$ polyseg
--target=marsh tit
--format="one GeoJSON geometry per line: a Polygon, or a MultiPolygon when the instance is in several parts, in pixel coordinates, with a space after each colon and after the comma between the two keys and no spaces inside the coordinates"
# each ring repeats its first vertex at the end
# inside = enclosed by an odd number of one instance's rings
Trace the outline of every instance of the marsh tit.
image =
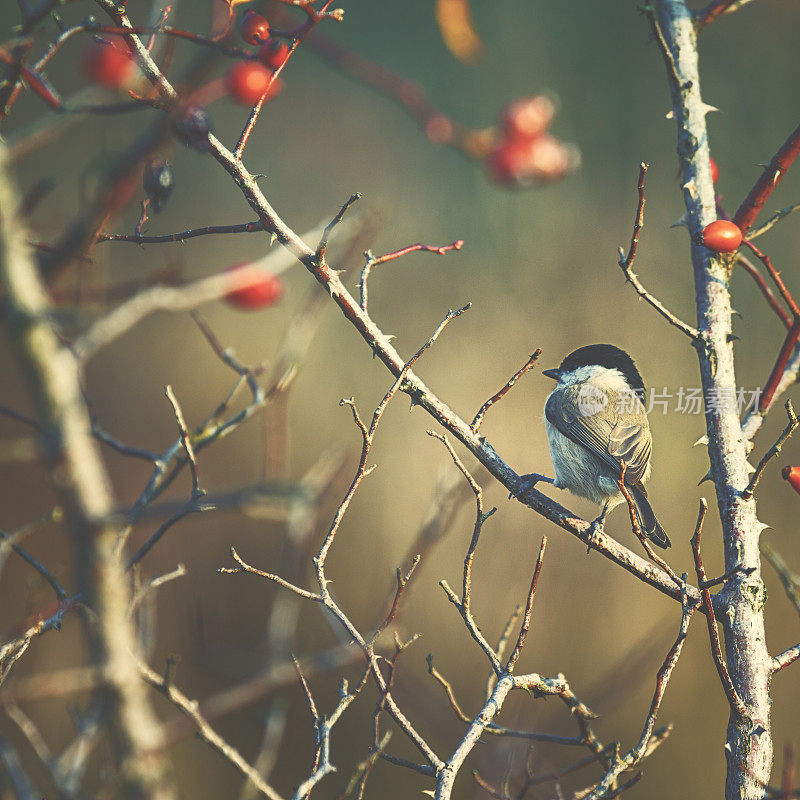
{"type": "Polygon", "coordinates": [[[669,539],[650,506],[644,486],[651,472],[652,438],[642,399],[645,391],[643,380],[632,359],[626,352],[611,344],[595,344],[580,348],[569,354],[556,369],[544,370],[544,375],[558,382],[545,403],[545,421],[555,480],[538,475],[529,476],[531,483],[545,480],[601,505],[602,510],[594,525],[601,529],[608,510],[625,500],[618,486],[623,461],[626,465],[625,483],[633,500],[640,528],[649,539],[662,548],[671,547],[669,539]]]}

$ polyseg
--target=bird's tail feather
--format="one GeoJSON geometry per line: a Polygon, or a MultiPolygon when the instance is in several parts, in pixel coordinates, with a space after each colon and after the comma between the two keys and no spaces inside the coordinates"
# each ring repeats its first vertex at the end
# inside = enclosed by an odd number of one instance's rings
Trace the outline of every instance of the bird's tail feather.
{"type": "Polygon", "coordinates": [[[649,502],[646,497],[643,491],[634,485],[631,489],[639,525],[646,536],[658,546],[665,549],[670,547],[671,543],[665,531],[658,521],[649,502]]]}

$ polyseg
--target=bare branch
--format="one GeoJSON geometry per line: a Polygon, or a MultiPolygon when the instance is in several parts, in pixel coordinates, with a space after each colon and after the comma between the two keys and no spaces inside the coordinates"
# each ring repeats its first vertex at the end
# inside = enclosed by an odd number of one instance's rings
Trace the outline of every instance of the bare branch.
{"type": "Polygon", "coordinates": [[[541,348],[537,348],[535,352],[530,356],[528,360],[509,380],[500,390],[483,404],[477,413],[470,426],[473,431],[477,433],[486,412],[491,406],[503,398],[515,384],[517,380],[532,368],[541,354],[541,348]]]}
{"type": "Polygon", "coordinates": [[[115,505],[106,473],[92,436],[90,418],[83,398],[78,367],[73,355],[61,345],[50,324],[48,300],[26,241],[26,231],[14,214],[18,196],[7,173],[5,147],[0,143],[0,280],[5,308],[4,321],[8,337],[37,406],[40,423],[47,432],[43,439],[55,488],[63,505],[74,548],[78,590],[97,617],[87,626],[91,655],[108,691],[108,709],[117,740],[119,756],[130,766],[124,772],[125,790],[155,800],[167,800],[174,797],[159,748],[160,728],[137,677],[134,654],[137,650],[136,637],[127,615],[129,600],[127,584],[114,545],[118,532],[111,520],[115,505]]]}
{"type": "Polygon", "coordinates": [[[219,735],[204,718],[198,709],[198,704],[187,697],[164,677],[155,672],[143,662],[138,662],[138,670],[144,681],[164,696],[182,713],[191,719],[197,730],[198,736],[230,763],[255,786],[261,795],[271,800],[282,800],[280,794],[267,783],[261,777],[245,760],[240,753],[219,735]]]}
{"type": "Polygon", "coordinates": [[[633,264],[637,253],[639,236],[643,227],[644,207],[645,203],[644,180],[649,164],[641,161],[638,184],[638,194],[639,198],[631,241],[627,257],[622,248],[619,248],[619,265],[622,270],[627,282],[631,283],[638,295],[642,298],[672,325],[688,336],[693,341],[697,341],[699,331],[682,321],[671,312],[656,298],[645,289],[632,269],[633,264]]]}
{"type": "Polygon", "coordinates": [[[585,800],[597,800],[610,796],[608,793],[621,773],[634,767],[647,755],[659,709],[668,683],[682,650],[692,616],[697,606],[691,603],[685,590],[684,595],[681,620],[677,637],[657,673],[656,684],[649,711],[638,743],[622,758],[617,757],[613,765],[590,793],[585,796],[585,800]]]}
{"type": "Polygon", "coordinates": [[[800,125],[790,135],[775,155],[766,166],[762,174],[735,214],[733,220],[741,229],[745,237],[762,208],[797,156],[800,151],[800,125]]]}
{"type": "Polygon", "coordinates": [[[648,539],[641,529],[639,523],[635,505],[632,497],[625,482],[625,476],[627,468],[627,464],[622,461],[620,477],[617,482],[620,490],[627,503],[633,533],[638,538],[650,559],[666,572],[678,587],[682,586],[682,581],[667,563],[655,552],[648,539]]]}
{"type": "Polygon", "coordinates": [[[783,588],[787,596],[797,612],[800,616],[800,577],[791,570],[781,556],[766,542],[761,542],[761,550],[766,559],[777,573],[781,582],[783,588]]]}
{"type": "Polygon", "coordinates": [[[747,487],[742,493],[743,499],[748,499],[752,498],[756,487],[769,461],[780,454],[785,443],[797,427],[799,423],[792,406],[791,400],[787,400],[785,406],[789,421],[786,427],[775,443],[764,455],[760,461],[747,487]]]}
{"type": "Polygon", "coordinates": [[[511,672],[522,651],[529,630],[531,618],[533,603],[543,562],[547,541],[547,537],[543,535],[526,602],[525,608],[517,642],[506,664],[506,671],[511,672]]]}
{"type": "Polygon", "coordinates": [[[800,643],[772,658],[771,673],[773,674],[794,662],[800,657],[800,643]]]}
{"type": "Polygon", "coordinates": [[[368,250],[365,254],[366,262],[361,272],[359,283],[360,305],[363,312],[368,314],[368,292],[367,283],[372,270],[377,265],[391,261],[413,252],[429,252],[444,256],[447,252],[460,250],[464,244],[463,240],[458,240],[449,245],[439,246],[432,246],[419,243],[408,246],[379,257],[375,257],[368,250]]]}
{"type": "Polygon", "coordinates": [[[787,329],[791,327],[792,323],[792,317],[783,307],[778,299],[766,283],[766,281],[757,268],[752,262],[741,253],[737,253],[736,258],[737,263],[743,267],[754,280],[770,306],[783,323],[787,329]]]}
{"type": "Polygon", "coordinates": [[[759,226],[751,228],[748,234],[748,239],[751,241],[767,232],[785,217],[800,209],[800,203],[785,207],[774,214],[774,215],[759,226]]]}
{"type": "MultiPolygon", "coordinates": [[[[732,710],[736,712],[741,718],[747,711],[732,682],[721,648],[716,621],[712,613],[709,617],[711,606],[711,598],[708,588],[701,588],[702,602],[706,609],[706,617],[713,659],[723,688],[732,710]]],[[[699,586],[706,584],[706,576],[700,552],[700,543],[702,528],[708,506],[706,499],[701,497],[696,527],[691,542],[699,586]]]]}

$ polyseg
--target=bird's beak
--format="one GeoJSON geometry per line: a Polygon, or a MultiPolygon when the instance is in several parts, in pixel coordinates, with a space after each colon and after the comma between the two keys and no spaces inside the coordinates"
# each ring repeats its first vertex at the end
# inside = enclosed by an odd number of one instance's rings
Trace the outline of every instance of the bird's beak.
{"type": "Polygon", "coordinates": [[[561,374],[561,370],[557,368],[543,370],[542,374],[556,381],[560,380],[561,374]]]}

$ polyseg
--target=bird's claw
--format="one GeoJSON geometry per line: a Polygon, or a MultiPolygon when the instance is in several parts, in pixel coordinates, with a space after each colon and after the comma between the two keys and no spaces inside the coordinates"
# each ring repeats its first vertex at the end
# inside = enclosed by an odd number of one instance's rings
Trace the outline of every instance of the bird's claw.
{"type": "Polygon", "coordinates": [[[537,473],[531,473],[519,476],[521,481],[524,483],[518,491],[509,492],[508,499],[516,499],[530,489],[535,487],[538,482],[554,483],[554,479],[537,473]]]}
{"type": "Polygon", "coordinates": [[[587,536],[587,555],[591,552],[592,546],[595,542],[596,536],[604,534],[604,523],[606,511],[604,510],[591,524],[587,536]]]}

